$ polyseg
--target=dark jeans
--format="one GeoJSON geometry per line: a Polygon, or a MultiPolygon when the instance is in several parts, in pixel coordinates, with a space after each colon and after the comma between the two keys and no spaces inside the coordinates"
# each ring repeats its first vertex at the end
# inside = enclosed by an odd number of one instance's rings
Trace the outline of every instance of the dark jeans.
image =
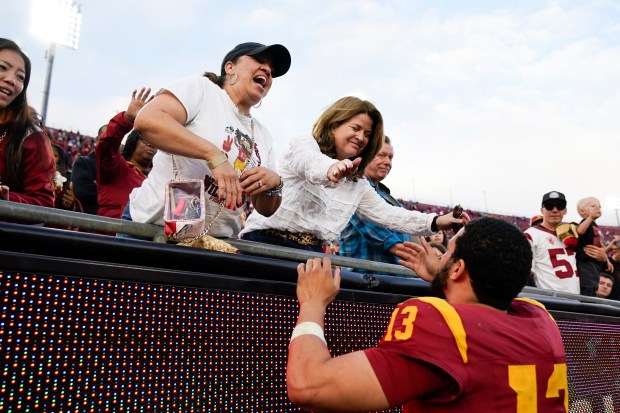
{"type": "Polygon", "coordinates": [[[279,246],[299,249],[309,251],[317,252],[322,253],[323,249],[322,245],[303,245],[298,243],[294,241],[272,235],[259,230],[260,231],[254,231],[243,234],[241,238],[245,240],[259,242],[279,246]]]}
{"type": "Polygon", "coordinates": [[[578,260],[577,265],[579,274],[581,294],[588,296],[595,296],[597,291],[600,278],[600,273],[602,270],[601,266],[597,262],[586,259],[584,260],[578,260]]]}
{"type": "MultiPolygon", "coordinates": [[[[131,203],[127,202],[126,206],[121,216],[121,220],[132,221],[133,221],[130,212],[130,204],[131,203]]],[[[147,237],[140,237],[122,233],[116,233],[116,237],[121,238],[144,240],[150,241],[153,240],[147,237]]]]}

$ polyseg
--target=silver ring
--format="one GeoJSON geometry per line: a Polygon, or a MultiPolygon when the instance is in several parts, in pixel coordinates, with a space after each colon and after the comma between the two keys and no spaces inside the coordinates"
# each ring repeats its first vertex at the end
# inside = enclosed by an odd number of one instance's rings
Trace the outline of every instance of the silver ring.
{"type": "Polygon", "coordinates": [[[260,188],[264,185],[260,179],[258,182],[259,188],[260,188]]]}

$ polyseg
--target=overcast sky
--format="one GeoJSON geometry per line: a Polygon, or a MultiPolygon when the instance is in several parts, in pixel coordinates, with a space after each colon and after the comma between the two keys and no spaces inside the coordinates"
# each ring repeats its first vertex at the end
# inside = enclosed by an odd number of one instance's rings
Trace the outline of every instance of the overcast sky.
{"type": "MultiPolygon", "coordinates": [[[[58,47],[53,68],[47,125],[95,135],[97,128],[127,106],[132,89],[147,85],[156,90],[177,79],[208,70],[218,72],[222,57],[239,42],[283,43],[292,53],[292,69],[276,81],[261,107],[251,112],[270,129],[281,154],[291,137],[308,132],[323,109],[342,96],[353,94],[374,102],[384,116],[386,133],[392,138],[395,149],[394,167],[385,182],[398,197],[443,205],[460,203],[467,209],[531,217],[539,212],[542,194],[555,189],[567,194],[569,209],[567,220],[579,220],[575,205],[581,197],[597,196],[603,204],[602,225],[618,225],[620,202],[620,164],[617,151],[620,146],[620,3],[616,1],[459,1],[271,0],[256,1],[160,0],[79,0],[83,17],[79,50],[58,47]]],[[[18,0],[4,3],[1,35],[19,42],[33,61],[33,72],[28,94],[31,105],[41,111],[47,63],[45,57],[47,42],[30,34],[32,0],[18,0]]]]}

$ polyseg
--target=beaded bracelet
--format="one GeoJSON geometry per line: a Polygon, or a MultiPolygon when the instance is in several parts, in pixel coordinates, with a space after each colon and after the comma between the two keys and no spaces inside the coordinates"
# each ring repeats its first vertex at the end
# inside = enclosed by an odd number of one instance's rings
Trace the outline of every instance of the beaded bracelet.
{"type": "Polygon", "coordinates": [[[282,195],[282,191],[284,184],[282,177],[280,177],[280,184],[266,191],[265,194],[266,196],[271,197],[281,196],[282,195]]]}

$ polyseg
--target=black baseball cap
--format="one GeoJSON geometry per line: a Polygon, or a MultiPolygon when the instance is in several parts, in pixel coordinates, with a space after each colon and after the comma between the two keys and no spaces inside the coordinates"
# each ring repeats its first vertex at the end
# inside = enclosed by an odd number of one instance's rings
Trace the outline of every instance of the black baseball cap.
{"type": "Polygon", "coordinates": [[[254,56],[265,52],[268,53],[272,61],[272,77],[275,78],[284,75],[289,70],[291,63],[291,57],[287,48],[279,44],[275,44],[267,46],[259,43],[252,42],[240,43],[233,49],[227,53],[222,62],[221,69],[221,73],[224,73],[224,67],[226,62],[234,60],[242,56],[254,56]]]}
{"type": "Polygon", "coordinates": [[[564,194],[560,192],[556,191],[552,191],[543,195],[542,204],[543,206],[548,203],[553,202],[560,206],[566,206],[567,202],[564,194]]]}

